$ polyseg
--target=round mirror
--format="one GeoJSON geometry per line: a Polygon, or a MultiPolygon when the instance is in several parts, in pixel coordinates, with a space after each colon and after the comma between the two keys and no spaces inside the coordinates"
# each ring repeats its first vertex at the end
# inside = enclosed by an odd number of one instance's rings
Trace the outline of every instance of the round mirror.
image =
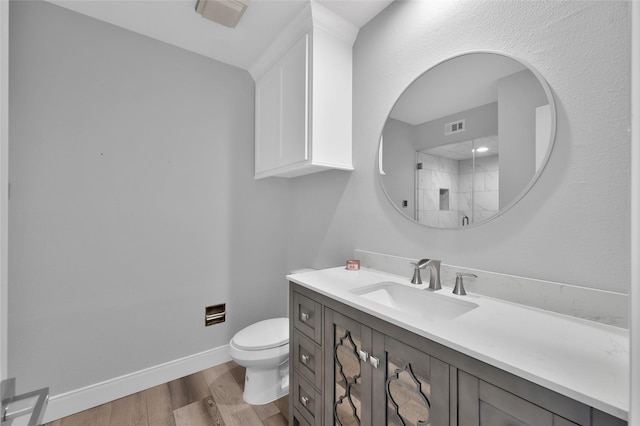
{"type": "Polygon", "coordinates": [[[552,93],[541,75],[528,64],[504,54],[492,52],[473,52],[454,57],[438,64],[417,78],[401,95],[390,112],[380,139],[378,169],[385,193],[398,211],[422,225],[441,228],[457,228],[477,225],[500,215],[517,202],[535,182],[545,165],[552,149],[555,135],[556,115],[552,93]]]}

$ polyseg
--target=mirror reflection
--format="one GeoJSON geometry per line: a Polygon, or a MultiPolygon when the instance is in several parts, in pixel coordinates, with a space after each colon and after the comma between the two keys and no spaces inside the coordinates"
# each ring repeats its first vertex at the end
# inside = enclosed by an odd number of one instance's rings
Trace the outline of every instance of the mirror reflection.
{"type": "Polygon", "coordinates": [[[555,110],[549,88],[536,72],[513,58],[498,53],[478,52],[455,57],[432,68],[412,83],[397,101],[386,122],[380,142],[379,168],[385,193],[398,210],[421,224],[434,227],[451,228],[474,225],[495,217],[515,203],[531,186],[543,168],[552,146],[555,129],[555,110]]]}

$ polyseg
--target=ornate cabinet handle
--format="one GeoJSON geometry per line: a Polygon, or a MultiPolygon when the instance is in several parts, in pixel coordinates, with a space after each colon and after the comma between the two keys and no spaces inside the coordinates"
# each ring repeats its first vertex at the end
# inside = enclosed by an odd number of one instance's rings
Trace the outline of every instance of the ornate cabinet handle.
{"type": "Polygon", "coordinates": [[[301,363],[306,365],[309,360],[309,356],[305,354],[301,354],[300,357],[300,359],[301,363]]]}
{"type": "Polygon", "coordinates": [[[366,351],[360,350],[358,351],[360,359],[364,362],[367,362],[369,355],[366,351]]]}
{"type": "Polygon", "coordinates": [[[304,407],[307,407],[309,402],[309,398],[305,396],[300,396],[300,401],[304,407]]]}
{"type": "Polygon", "coordinates": [[[302,312],[300,314],[300,318],[302,322],[306,322],[308,321],[310,317],[308,313],[302,312]]]}

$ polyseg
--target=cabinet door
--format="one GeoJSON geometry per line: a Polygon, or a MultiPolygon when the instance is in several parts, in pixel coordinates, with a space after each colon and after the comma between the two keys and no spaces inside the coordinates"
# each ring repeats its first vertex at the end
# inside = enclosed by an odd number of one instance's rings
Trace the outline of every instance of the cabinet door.
{"type": "Polygon", "coordinates": [[[463,371],[458,371],[458,389],[459,393],[458,404],[459,426],[568,426],[577,424],[554,414],[532,403],[513,394],[481,380],[463,371]]]}
{"type": "Polygon", "coordinates": [[[594,408],[592,411],[592,426],[627,426],[628,422],[621,419],[610,415],[600,411],[594,408]]]}
{"type": "Polygon", "coordinates": [[[324,425],[331,426],[371,425],[371,414],[369,410],[371,406],[371,368],[363,361],[368,358],[371,342],[371,330],[362,324],[329,309],[325,309],[325,386],[324,390],[325,406],[324,425]]]}
{"type": "Polygon", "coordinates": [[[449,425],[449,369],[448,365],[388,336],[373,332],[373,355],[370,362],[373,368],[372,407],[373,425],[403,426],[432,425],[449,425]]]}
{"type": "Polygon", "coordinates": [[[309,132],[308,115],[309,72],[308,68],[309,36],[305,34],[256,84],[256,135],[255,170],[256,174],[303,162],[309,159],[309,132]]]}
{"type": "Polygon", "coordinates": [[[295,44],[283,59],[281,66],[282,84],[281,94],[282,100],[281,135],[278,166],[284,166],[306,161],[308,157],[309,144],[308,137],[308,86],[308,35],[306,35],[295,44]]]}
{"type": "Polygon", "coordinates": [[[280,68],[277,64],[273,68],[264,75],[256,84],[256,108],[255,112],[256,116],[255,145],[255,172],[258,173],[273,169],[278,166],[278,157],[281,133],[280,125],[281,105],[280,93],[281,91],[281,72],[280,68]]]}

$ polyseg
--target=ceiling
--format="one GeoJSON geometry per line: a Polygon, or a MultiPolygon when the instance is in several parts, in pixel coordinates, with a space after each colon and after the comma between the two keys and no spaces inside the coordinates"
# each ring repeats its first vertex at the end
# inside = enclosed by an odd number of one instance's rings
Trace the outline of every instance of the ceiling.
{"type": "MultiPolygon", "coordinates": [[[[97,19],[246,70],[251,67],[283,28],[308,4],[310,0],[249,0],[249,6],[236,28],[229,28],[206,19],[195,12],[196,0],[47,0],[52,3],[97,19]]],[[[316,0],[321,4],[351,22],[359,29],[363,26],[394,0],[316,0]]]]}
{"type": "Polygon", "coordinates": [[[456,57],[439,64],[415,80],[400,97],[390,114],[392,118],[414,125],[417,125],[494,102],[498,101],[498,80],[509,75],[527,69],[524,65],[516,60],[504,55],[491,53],[474,53],[456,57]]]}
{"type": "Polygon", "coordinates": [[[441,157],[457,160],[463,160],[470,159],[474,157],[484,157],[498,155],[499,151],[499,144],[498,135],[484,137],[462,142],[443,145],[437,147],[424,150],[421,152],[441,157]],[[476,148],[486,148],[486,150],[475,151],[476,148]]]}

